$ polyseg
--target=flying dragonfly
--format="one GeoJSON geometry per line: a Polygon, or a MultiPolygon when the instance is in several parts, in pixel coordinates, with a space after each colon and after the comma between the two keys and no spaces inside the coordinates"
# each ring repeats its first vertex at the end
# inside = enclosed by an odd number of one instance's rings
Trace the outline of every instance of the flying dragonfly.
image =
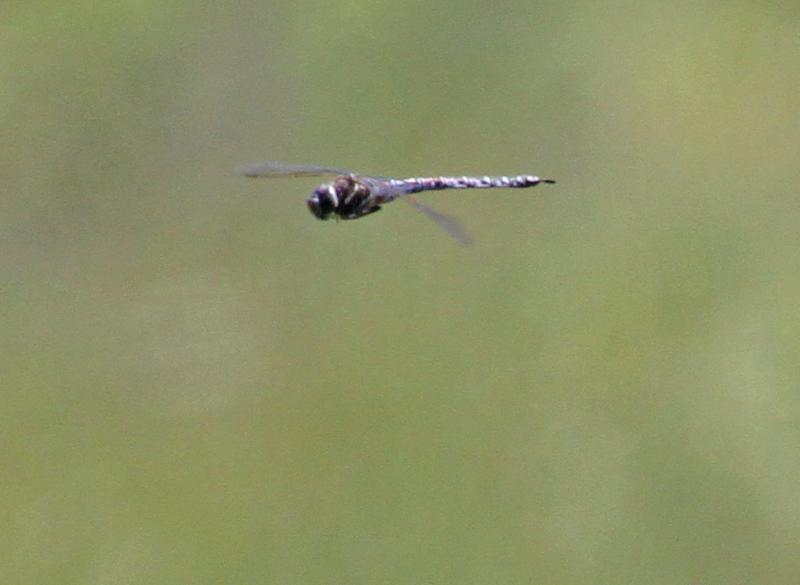
{"type": "Polygon", "coordinates": [[[332,182],[322,184],[314,190],[307,200],[307,205],[312,214],[320,220],[333,218],[345,220],[357,219],[379,211],[383,205],[401,197],[436,223],[459,242],[466,245],[472,242],[470,234],[454,219],[431,208],[414,198],[413,194],[429,191],[453,189],[516,188],[534,187],[542,183],[554,184],[554,180],[541,178],[535,175],[497,176],[423,177],[399,179],[387,177],[361,175],[345,169],[308,165],[296,165],[274,162],[263,162],[242,165],[236,170],[246,177],[304,177],[327,176],[333,177],[332,182]]]}

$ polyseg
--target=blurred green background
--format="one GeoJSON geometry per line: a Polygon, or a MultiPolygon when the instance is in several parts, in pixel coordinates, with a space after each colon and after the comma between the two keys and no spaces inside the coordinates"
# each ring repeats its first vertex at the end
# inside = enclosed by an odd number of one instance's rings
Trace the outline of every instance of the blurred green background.
{"type": "Polygon", "coordinates": [[[179,584],[792,584],[800,582],[800,97],[800,5],[788,2],[470,2],[224,1],[54,2],[6,0],[0,8],[0,389],[1,483],[0,583],[179,584]],[[251,181],[233,174],[236,164],[263,159],[341,166],[388,175],[535,173],[560,181],[531,191],[430,193],[423,200],[459,218],[477,238],[472,248],[461,248],[409,206],[395,204],[362,222],[315,222],[303,203],[317,179],[251,181]]]}

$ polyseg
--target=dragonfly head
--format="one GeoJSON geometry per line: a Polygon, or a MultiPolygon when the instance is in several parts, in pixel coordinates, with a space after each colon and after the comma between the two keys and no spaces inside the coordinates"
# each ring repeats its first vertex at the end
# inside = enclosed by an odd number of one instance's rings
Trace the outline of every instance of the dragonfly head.
{"type": "Polygon", "coordinates": [[[307,201],[308,208],[314,216],[321,220],[327,220],[335,210],[338,205],[338,197],[333,185],[322,185],[313,192],[307,201]]]}

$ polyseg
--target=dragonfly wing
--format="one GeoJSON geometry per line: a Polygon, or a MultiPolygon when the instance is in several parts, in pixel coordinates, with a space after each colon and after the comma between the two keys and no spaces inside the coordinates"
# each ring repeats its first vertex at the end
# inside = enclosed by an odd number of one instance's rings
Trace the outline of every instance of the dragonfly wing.
{"type": "Polygon", "coordinates": [[[469,232],[455,219],[439,212],[422,203],[412,196],[409,195],[402,198],[437,224],[461,244],[467,246],[473,243],[473,239],[469,232]]]}
{"type": "Polygon", "coordinates": [[[349,170],[311,165],[303,165],[282,163],[273,161],[265,161],[267,162],[250,163],[237,166],[236,173],[249,177],[301,177],[324,176],[344,175],[351,174],[349,170]]]}

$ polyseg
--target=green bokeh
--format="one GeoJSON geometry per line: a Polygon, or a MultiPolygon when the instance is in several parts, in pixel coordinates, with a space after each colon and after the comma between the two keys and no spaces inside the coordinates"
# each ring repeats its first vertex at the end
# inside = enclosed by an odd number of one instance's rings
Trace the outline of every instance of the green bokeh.
{"type": "Polygon", "coordinates": [[[6,2],[0,9],[0,438],[0,519],[0,583],[262,584],[794,584],[800,582],[800,7],[772,2],[261,2],[6,2]],[[433,193],[424,201],[459,218],[476,236],[475,246],[460,248],[410,207],[396,203],[364,221],[322,224],[310,217],[303,202],[316,180],[249,181],[233,174],[235,164],[260,158],[331,165],[390,175],[536,173],[560,182],[534,191],[433,193]]]}

